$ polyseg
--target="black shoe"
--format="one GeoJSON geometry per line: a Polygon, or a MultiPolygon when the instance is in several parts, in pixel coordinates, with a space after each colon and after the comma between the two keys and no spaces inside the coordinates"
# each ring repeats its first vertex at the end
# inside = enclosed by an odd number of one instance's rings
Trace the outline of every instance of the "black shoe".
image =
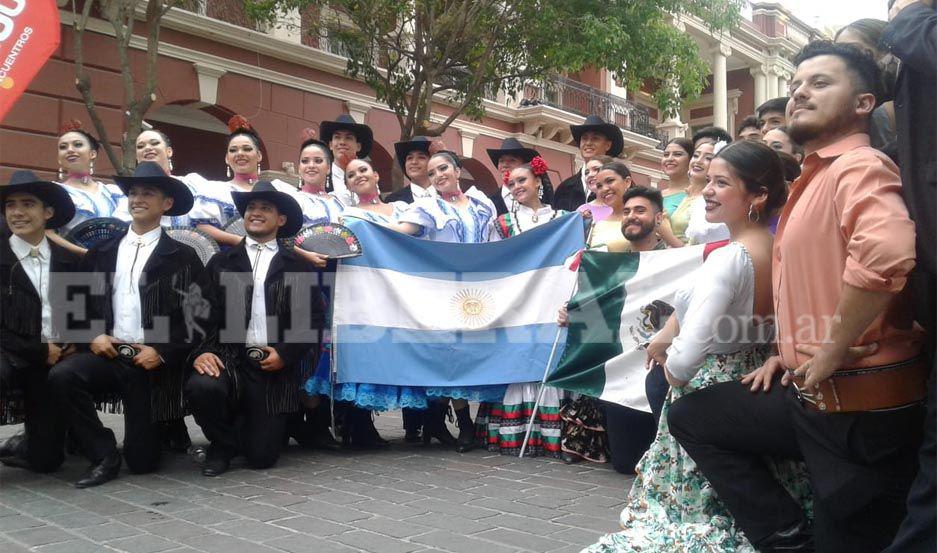
{"type": "Polygon", "coordinates": [[[336,451],[341,450],[342,444],[333,438],[327,430],[319,435],[315,436],[310,443],[311,448],[329,451],[336,451]]]}
{"type": "Polygon", "coordinates": [[[92,465],[78,481],[74,485],[78,488],[85,488],[98,486],[116,478],[119,473],[122,461],[120,452],[114,451],[96,464],[92,465]]]}
{"type": "Polygon", "coordinates": [[[455,446],[457,442],[448,430],[445,419],[447,411],[446,406],[431,401],[425,414],[422,437],[423,445],[429,445],[432,439],[435,439],[445,446],[455,446]]]}
{"type": "Polygon", "coordinates": [[[405,433],[404,442],[412,444],[419,443],[423,440],[420,429],[407,429],[405,433]]]}
{"type": "Polygon", "coordinates": [[[802,520],[793,526],[781,531],[776,532],[761,540],[756,543],[751,543],[759,552],[766,553],[812,553],[815,551],[812,532],[806,521],[802,520]]]}
{"type": "Polygon", "coordinates": [[[229,452],[214,446],[209,446],[203,466],[201,471],[203,476],[212,477],[219,476],[224,473],[229,469],[231,459],[233,456],[229,452]]]}
{"type": "Polygon", "coordinates": [[[457,442],[456,451],[460,453],[464,453],[470,451],[475,448],[476,444],[475,437],[475,426],[470,416],[469,407],[467,406],[463,408],[456,410],[456,414],[459,430],[459,434],[457,442]]]}

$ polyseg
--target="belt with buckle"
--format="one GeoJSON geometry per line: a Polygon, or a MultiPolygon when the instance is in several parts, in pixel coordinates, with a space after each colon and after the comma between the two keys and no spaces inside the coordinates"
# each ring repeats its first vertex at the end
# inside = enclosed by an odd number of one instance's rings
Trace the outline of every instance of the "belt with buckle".
{"type": "Polygon", "coordinates": [[[796,395],[803,405],[814,410],[825,412],[846,412],[869,411],[898,408],[922,402],[926,398],[929,369],[921,356],[910,360],[878,367],[838,369],[831,377],[808,390],[804,385],[804,378],[794,377],[793,382],[796,395]]]}
{"type": "Polygon", "coordinates": [[[266,350],[261,347],[256,346],[246,347],[246,354],[248,358],[253,361],[258,362],[262,361],[267,358],[269,354],[266,350]]]}
{"type": "Polygon", "coordinates": [[[119,356],[124,359],[129,360],[133,359],[136,356],[138,352],[136,348],[129,344],[120,344],[116,346],[116,350],[119,356]]]}

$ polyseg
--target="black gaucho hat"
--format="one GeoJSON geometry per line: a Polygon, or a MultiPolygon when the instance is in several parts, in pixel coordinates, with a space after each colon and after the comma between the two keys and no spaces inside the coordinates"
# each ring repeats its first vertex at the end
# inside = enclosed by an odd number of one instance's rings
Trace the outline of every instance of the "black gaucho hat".
{"type": "Polygon", "coordinates": [[[405,175],[406,173],[405,163],[407,155],[414,150],[422,151],[429,156],[429,151],[432,141],[428,138],[424,136],[415,136],[409,141],[395,142],[394,147],[398,163],[405,175]]]}
{"type": "Polygon", "coordinates": [[[270,181],[258,181],[249,192],[231,192],[236,207],[242,218],[244,218],[246,209],[251,200],[259,199],[268,201],[276,205],[279,212],[287,217],[287,222],[279,229],[277,234],[278,238],[286,238],[294,236],[300,231],[304,220],[302,210],[299,204],[289,193],[278,191],[270,181]]]}
{"type": "Polygon", "coordinates": [[[370,152],[373,142],[373,133],[370,127],[364,124],[357,123],[350,115],[342,114],[334,121],[323,121],[320,125],[320,130],[321,140],[329,145],[335,132],[339,130],[346,130],[352,132],[356,137],[361,146],[357,156],[364,159],[370,152]]]}
{"type": "Polygon", "coordinates": [[[499,159],[503,155],[507,154],[516,156],[521,159],[524,163],[529,163],[535,157],[540,155],[538,151],[534,149],[524,147],[516,138],[510,137],[503,141],[500,149],[488,149],[486,150],[493,164],[497,169],[499,159]]]}
{"type": "Polygon", "coordinates": [[[153,186],[160,189],[164,193],[173,198],[173,205],[164,215],[171,216],[178,216],[186,214],[191,210],[194,200],[192,193],[188,186],[180,180],[166,174],[162,168],[156,163],[151,161],[143,161],[138,164],[132,176],[114,176],[113,179],[124,194],[129,196],[130,189],[135,185],[142,185],[153,186]]]}
{"type": "Polygon", "coordinates": [[[588,131],[593,131],[602,134],[611,140],[612,145],[607,154],[612,157],[617,157],[621,155],[624,145],[623,133],[617,125],[605,122],[602,118],[596,115],[589,115],[581,125],[571,125],[570,129],[576,144],[579,145],[583,134],[588,131]]]}
{"type": "Polygon", "coordinates": [[[39,179],[32,171],[20,170],[13,173],[8,184],[0,186],[0,205],[4,205],[9,195],[18,192],[31,194],[37,197],[45,204],[53,208],[53,216],[46,223],[46,228],[57,229],[67,224],[74,217],[76,208],[67,191],[61,186],[53,182],[39,179]]]}

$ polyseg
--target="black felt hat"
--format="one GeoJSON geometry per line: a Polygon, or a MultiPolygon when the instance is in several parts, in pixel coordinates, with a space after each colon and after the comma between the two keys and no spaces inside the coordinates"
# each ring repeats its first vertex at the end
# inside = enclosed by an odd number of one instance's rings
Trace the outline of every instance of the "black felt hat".
{"type": "Polygon", "coordinates": [[[299,204],[289,193],[278,191],[270,181],[258,181],[249,192],[241,192],[235,191],[231,193],[236,207],[242,218],[244,218],[246,209],[251,200],[261,199],[273,203],[277,208],[279,212],[287,217],[287,222],[279,229],[277,234],[278,238],[287,238],[296,235],[301,229],[304,220],[302,210],[299,204]]]}
{"type": "Polygon", "coordinates": [[[334,121],[323,121],[320,125],[320,130],[321,140],[329,145],[334,134],[337,130],[347,130],[353,133],[356,137],[361,146],[357,156],[361,158],[367,157],[371,150],[373,142],[373,133],[370,127],[364,124],[357,123],[350,115],[342,114],[334,121]]]}
{"type": "Polygon", "coordinates": [[[192,193],[187,185],[180,180],[170,176],[156,163],[151,161],[143,161],[138,164],[132,176],[113,176],[114,181],[124,194],[129,196],[130,189],[135,185],[144,185],[157,187],[167,195],[173,198],[173,205],[164,215],[171,216],[177,216],[187,214],[192,208],[194,201],[192,193]]]}
{"type": "Polygon", "coordinates": [[[503,141],[500,149],[488,149],[486,150],[493,164],[497,169],[498,162],[501,156],[507,154],[516,156],[521,159],[524,163],[528,163],[535,157],[540,155],[538,151],[534,149],[525,147],[515,138],[509,137],[503,141]]]}
{"type": "Polygon", "coordinates": [[[76,208],[67,191],[61,186],[53,182],[39,179],[32,171],[20,170],[13,173],[9,183],[0,187],[0,205],[4,205],[9,195],[18,192],[28,193],[37,197],[45,204],[53,208],[54,214],[46,223],[46,228],[57,229],[67,224],[74,217],[76,208]]]}
{"type": "Polygon", "coordinates": [[[428,138],[424,136],[415,136],[409,141],[395,142],[394,147],[398,163],[406,175],[405,161],[407,156],[410,152],[415,150],[422,151],[428,155],[432,141],[428,138]]]}
{"type": "Polygon", "coordinates": [[[624,145],[623,133],[617,125],[605,122],[602,118],[596,115],[589,115],[582,125],[571,125],[570,129],[576,144],[579,145],[583,134],[588,131],[593,131],[602,134],[611,140],[612,145],[607,154],[612,157],[618,157],[622,153],[624,145]]]}

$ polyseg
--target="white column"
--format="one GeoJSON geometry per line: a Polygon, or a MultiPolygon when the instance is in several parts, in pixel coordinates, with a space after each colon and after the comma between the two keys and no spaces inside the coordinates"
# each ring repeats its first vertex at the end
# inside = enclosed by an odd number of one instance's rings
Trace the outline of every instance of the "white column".
{"type": "Polygon", "coordinates": [[[767,83],[766,74],[764,66],[758,66],[750,69],[750,72],[754,80],[754,105],[756,108],[767,101],[767,83]]]}
{"type": "Polygon", "coordinates": [[[726,129],[728,128],[727,79],[727,56],[731,55],[731,50],[727,45],[720,44],[712,51],[713,59],[713,96],[714,100],[713,111],[714,125],[726,129]]]}
{"type": "Polygon", "coordinates": [[[785,73],[779,76],[778,81],[778,91],[777,96],[780,97],[788,96],[788,83],[789,75],[785,73]]]}
{"type": "Polygon", "coordinates": [[[778,97],[778,74],[777,69],[773,66],[769,66],[767,73],[767,92],[769,96],[768,100],[778,97]]]}

